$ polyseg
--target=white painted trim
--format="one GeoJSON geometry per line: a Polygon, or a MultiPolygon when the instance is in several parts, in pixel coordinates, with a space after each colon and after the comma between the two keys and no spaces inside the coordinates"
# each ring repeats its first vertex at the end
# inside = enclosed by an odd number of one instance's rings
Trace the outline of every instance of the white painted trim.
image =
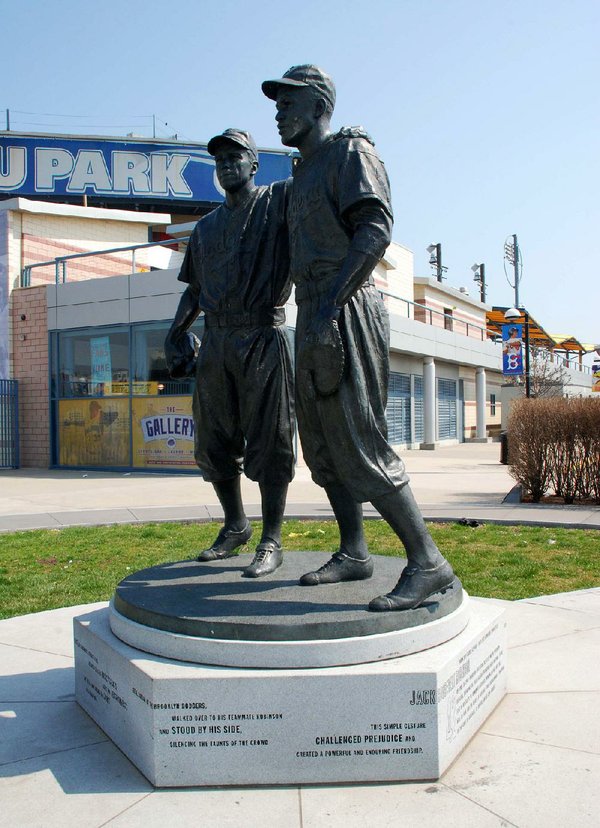
{"type": "Polygon", "coordinates": [[[83,206],[50,202],[43,202],[18,197],[0,202],[0,210],[37,214],[41,214],[97,220],[104,220],[137,223],[148,225],[166,225],[171,223],[171,215],[167,213],[138,212],[116,209],[83,206]]]}

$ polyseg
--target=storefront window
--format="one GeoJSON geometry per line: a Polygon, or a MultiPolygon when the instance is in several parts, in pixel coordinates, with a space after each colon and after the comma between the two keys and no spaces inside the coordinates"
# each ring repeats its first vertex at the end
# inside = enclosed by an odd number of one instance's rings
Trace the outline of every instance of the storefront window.
{"type": "Polygon", "coordinates": [[[194,422],[192,412],[192,399],[190,395],[185,396],[135,397],[131,400],[132,456],[131,464],[133,468],[184,470],[197,470],[194,458],[194,422]]]}
{"type": "Polygon", "coordinates": [[[58,361],[58,375],[56,384],[59,398],[68,398],[120,396],[129,394],[129,329],[97,328],[59,334],[58,361]]]}
{"type": "MultiPolygon", "coordinates": [[[[193,379],[174,381],[170,379],[164,355],[164,342],[170,321],[142,323],[129,326],[91,328],[53,333],[51,340],[52,384],[55,462],[60,466],[91,468],[139,468],[159,470],[197,471],[194,455],[194,427],[192,408],[193,379]]],[[[193,327],[194,333],[201,339],[203,325],[200,319],[193,327]]]]}
{"type": "Polygon", "coordinates": [[[71,399],[59,400],[58,407],[59,465],[81,467],[125,467],[129,465],[130,451],[130,427],[129,398],[71,399]]]}
{"type": "MultiPolygon", "coordinates": [[[[51,378],[53,462],[61,467],[187,471],[198,473],[194,455],[194,421],[192,411],[193,378],[174,382],[169,376],[164,355],[164,341],[170,326],[170,320],[126,325],[51,332],[51,378]]],[[[200,317],[191,329],[201,340],[204,322],[200,317]]],[[[287,328],[286,332],[293,341],[293,331],[287,328]]]]}
{"type": "MultiPolygon", "coordinates": [[[[191,394],[193,389],[193,379],[175,381],[170,378],[166,363],[164,352],[164,343],[166,335],[170,327],[170,321],[139,324],[132,328],[132,357],[133,371],[132,394],[136,396],[145,395],[182,395],[191,394]]],[[[191,329],[200,340],[202,335],[203,323],[199,319],[191,329]]]]}
{"type": "MultiPolygon", "coordinates": [[[[133,468],[195,470],[194,449],[194,423],[192,413],[193,378],[177,381],[172,380],[169,375],[164,354],[164,341],[170,326],[170,321],[139,324],[132,328],[132,359],[133,371],[132,394],[132,464],[133,468]]],[[[199,339],[202,335],[203,321],[197,321],[191,329],[199,339]]]]}

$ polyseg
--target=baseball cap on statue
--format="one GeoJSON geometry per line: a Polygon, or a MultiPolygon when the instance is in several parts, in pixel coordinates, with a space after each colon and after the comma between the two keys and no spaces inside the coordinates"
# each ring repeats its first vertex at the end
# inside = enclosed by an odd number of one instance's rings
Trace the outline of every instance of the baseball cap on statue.
{"type": "Polygon", "coordinates": [[[312,64],[304,64],[291,67],[280,79],[267,80],[262,83],[262,91],[269,99],[276,100],[279,89],[283,86],[294,87],[311,87],[320,92],[333,109],[335,105],[336,95],[335,85],[331,77],[317,66],[312,64]]]}
{"type": "Polygon", "coordinates": [[[253,156],[254,160],[258,161],[258,153],[255,141],[250,133],[246,131],[234,128],[228,128],[220,134],[215,136],[208,142],[207,147],[208,153],[214,156],[217,151],[220,144],[227,142],[233,143],[250,152],[253,156]]]}

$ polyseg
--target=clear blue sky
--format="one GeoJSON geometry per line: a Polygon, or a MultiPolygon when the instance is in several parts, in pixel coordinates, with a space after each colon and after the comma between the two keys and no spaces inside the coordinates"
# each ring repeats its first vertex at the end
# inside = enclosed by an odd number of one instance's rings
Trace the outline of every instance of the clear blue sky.
{"type": "Polygon", "coordinates": [[[491,304],[512,305],[514,294],[503,273],[503,247],[506,236],[517,232],[525,261],[520,299],[550,333],[570,333],[587,342],[600,342],[598,311],[600,199],[600,2],[591,0],[306,0],[297,6],[283,2],[230,0],[165,2],[130,0],[96,2],[1,0],[0,108],[11,108],[13,130],[151,135],[151,114],[160,118],[158,133],[203,141],[230,125],[251,129],[260,147],[280,147],[272,104],[260,92],[260,82],[304,61],[318,63],[335,78],[339,94],[333,125],[362,124],[372,134],[391,177],[395,218],[394,239],[414,250],[416,275],[429,275],[427,244],[441,242],[450,285],[476,291],[470,266],[485,261],[491,304]]]}

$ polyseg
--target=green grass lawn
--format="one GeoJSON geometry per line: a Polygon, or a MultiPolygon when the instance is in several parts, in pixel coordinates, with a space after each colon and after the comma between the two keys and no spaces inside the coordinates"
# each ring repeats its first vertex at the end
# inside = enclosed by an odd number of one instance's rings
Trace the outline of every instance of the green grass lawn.
{"type": "MultiPolygon", "coordinates": [[[[219,528],[218,524],[167,524],[105,526],[21,532],[0,535],[0,618],[109,599],[117,583],[131,572],[159,563],[190,558],[211,544],[219,528]]],[[[545,594],[600,586],[600,532],[557,528],[485,525],[473,528],[452,524],[430,524],[432,535],[471,595],[515,600],[545,594]]],[[[333,552],[337,549],[337,527],[334,521],[288,521],[284,524],[283,541],[285,550],[310,550],[333,552]]],[[[402,545],[382,520],[368,520],[365,524],[371,553],[402,557],[402,545]]],[[[255,538],[259,538],[260,524],[255,524],[255,538]]]]}

